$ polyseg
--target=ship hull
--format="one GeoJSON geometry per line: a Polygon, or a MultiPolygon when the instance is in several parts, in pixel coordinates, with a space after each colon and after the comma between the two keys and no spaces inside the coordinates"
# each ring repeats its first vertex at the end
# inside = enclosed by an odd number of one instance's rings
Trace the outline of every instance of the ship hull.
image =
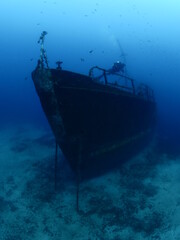
{"type": "Polygon", "coordinates": [[[153,132],[155,124],[156,114],[156,106],[155,102],[138,96],[135,94],[123,91],[114,86],[94,82],[90,77],[67,71],[51,69],[37,69],[31,74],[43,108],[56,139],[57,142],[65,156],[68,160],[73,170],[81,169],[87,172],[95,169],[100,171],[103,169],[112,167],[122,162],[129,153],[134,153],[142,143],[149,139],[153,132]]]}

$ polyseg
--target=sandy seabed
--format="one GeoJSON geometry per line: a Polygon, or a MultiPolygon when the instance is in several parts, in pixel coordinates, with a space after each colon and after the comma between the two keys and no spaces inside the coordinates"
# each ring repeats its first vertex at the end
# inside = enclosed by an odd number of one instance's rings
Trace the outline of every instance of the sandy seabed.
{"type": "Polygon", "coordinates": [[[55,142],[51,132],[29,125],[19,126],[9,127],[0,131],[0,240],[98,240],[141,240],[180,239],[180,157],[175,156],[171,157],[163,153],[158,153],[152,145],[147,148],[137,156],[125,163],[120,169],[108,173],[102,176],[81,183],[80,187],[79,212],[76,211],[76,187],[75,180],[68,166],[60,152],[59,153],[57,190],[54,189],[54,164],[55,142]]]}

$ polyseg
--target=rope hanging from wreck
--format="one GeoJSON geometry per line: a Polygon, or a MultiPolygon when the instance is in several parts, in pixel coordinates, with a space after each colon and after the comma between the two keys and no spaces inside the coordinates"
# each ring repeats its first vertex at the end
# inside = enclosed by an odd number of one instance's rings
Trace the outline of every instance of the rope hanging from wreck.
{"type": "Polygon", "coordinates": [[[47,58],[46,51],[44,48],[44,45],[45,37],[47,34],[47,32],[45,31],[43,31],[40,36],[39,41],[38,39],[38,44],[39,44],[41,45],[40,52],[39,67],[44,68],[44,61],[45,63],[47,68],[49,68],[48,62],[47,58]]]}

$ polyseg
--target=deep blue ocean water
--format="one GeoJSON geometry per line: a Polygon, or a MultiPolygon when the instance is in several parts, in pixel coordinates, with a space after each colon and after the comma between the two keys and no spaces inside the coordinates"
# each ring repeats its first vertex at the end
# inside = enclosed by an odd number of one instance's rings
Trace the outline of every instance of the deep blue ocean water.
{"type": "MultiPolygon", "coordinates": [[[[49,66],[55,69],[57,60],[63,61],[63,69],[88,75],[89,69],[95,65],[108,69],[118,60],[126,64],[127,75],[136,81],[145,83],[153,88],[157,104],[158,119],[157,124],[157,138],[161,140],[158,146],[160,152],[169,154],[174,157],[180,156],[180,46],[179,42],[180,36],[179,14],[180,10],[180,2],[176,0],[167,1],[157,0],[146,1],[142,0],[47,0],[1,0],[0,5],[0,99],[0,130],[27,124],[33,125],[37,128],[42,127],[48,131],[50,129],[34,87],[31,77],[31,73],[35,68],[40,55],[40,47],[38,40],[43,30],[48,32],[44,44],[47,54],[49,66]]],[[[39,142],[41,151],[46,144],[51,147],[50,151],[53,159],[52,141],[51,136],[48,143],[44,143],[40,136],[26,138],[26,144],[17,133],[12,147],[21,153],[25,149],[29,148],[25,145],[39,142]]],[[[4,192],[0,190],[0,203],[7,205],[9,200],[5,201],[4,192]]],[[[12,238],[3,238],[0,231],[0,239],[24,239],[19,233],[12,238]]],[[[43,202],[50,202],[48,192],[46,196],[40,197],[43,202]]],[[[38,237],[40,239],[60,239],[59,237],[51,236],[47,230],[49,238],[38,237]]],[[[33,145],[30,145],[31,153],[29,157],[32,161],[34,152],[39,156],[36,151],[31,149],[33,145]]],[[[96,232],[96,238],[86,236],[84,239],[101,239],[96,232]]],[[[139,225],[135,229],[139,228],[147,234],[148,230],[139,225]]],[[[91,202],[97,204],[98,195],[91,202]]],[[[106,198],[103,205],[111,205],[106,198]]],[[[33,168],[42,167],[34,163],[33,168]]],[[[149,194],[154,194],[150,186],[149,194]]],[[[23,197],[16,201],[20,204],[23,197]]],[[[59,202],[56,198],[53,206],[59,202]]],[[[113,209],[118,217],[120,213],[113,209]]],[[[1,220],[8,224],[8,219],[1,220]]],[[[11,175],[7,181],[12,182],[11,175]]],[[[61,239],[72,239],[72,234],[70,238],[66,237],[61,239]]],[[[151,239],[146,236],[140,239],[151,239]]],[[[45,171],[48,175],[48,165],[45,171]]],[[[146,154],[147,159],[152,155],[146,154]]],[[[103,213],[95,210],[99,215],[103,213]]],[[[53,176],[48,176],[51,181],[53,176]]],[[[41,186],[41,181],[36,190],[41,186]]],[[[122,178],[126,179],[126,173],[122,178]]],[[[0,186],[4,183],[0,180],[0,186]]],[[[37,233],[34,239],[38,239],[37,233]]],[[[108,239],[108,233],[104,239],[108,239]]],[[[156,237],[152,239],[164,239],[156,237]]],[[[64,215],[68,218],[65,210],[64,215]]],[[[32,195],[34,199],[38,196],[32,195]]],[[[34,222],[38,219],[32,218],[34,222]]],[[[24,196],[29,198],[29,194],[24,196]]],[[[73,239],[83,239],[77,237],[73,239]]],[[[111,239],[121,239],[115,237],[111,239]]],[[[134,227],[133,223],[129,226],[134,227]]],[[[107,178],[105,182],[109,183],[107,178]]],[[[23,223],[24,218],[20,221],[23,223]]]]}
{"type": "Polygon", "coordinates": [[[35,68],[39,55],[40,47],[37,42],[42,31],[48,31],[45,44],[50,67],[55,67],[55,62],[59,59],[63,61],[63,68],[65,69],[87,74],[90,68],[95,65],[107,68],[111,67],[114,62],[118,60],[126,62],[128,75],[141,82],[147,83],[154,89],[157,101],[160,118],[172,121],[179,118],[179,109],[180,99],[179,95],[180,83],[179,79],[180,71],[179,65],[180,55],[179,39],[180,33],[179,23],[178,25],[180,3],[177,1],[155,1],[147,2],[139,0],[131,1],[65,1],[45,0],[35,1],[7,0],[9,1],[2,0],[0,4],[1,8],[0,23],[1,21],[1,31],[0,48],[1,56],[0,61],[1,83],[0,95],[1,111],[1,121],[11,119],[11,121],[19,119],[25,121],[46,122],[43,115],[31,78],[31,71],[35,68]],[[118,39],[121,47],[117,44],[118,39]],[[93,53],[89,53],[92,49],[93,53]]]}

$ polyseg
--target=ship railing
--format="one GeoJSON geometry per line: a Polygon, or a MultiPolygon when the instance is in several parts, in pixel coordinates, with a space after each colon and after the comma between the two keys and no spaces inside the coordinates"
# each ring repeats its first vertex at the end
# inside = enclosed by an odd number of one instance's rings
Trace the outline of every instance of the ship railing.
{"type": "Polygon", "coordinates": [[[93,67],[92,67],[89,72],[89,76],[95,81],[100,82],[101,79],[104,78],[104,84],[107,85],[115,86],[116,87],[124,90],[125,91],[132,92],[134,94],[136,93],[135,90],[134,80],[131,78],[116,72],[111,72],[108,70],[101,68],[97,66],[93,67]],[[118,80],[123,79],[127,82],[128,80],[130,84],[128,84],[120,85],[117,81],[113,82],[109,82],[107,78],[110,74],[111,75],[118,76],[119,78],[118,80]],[[97,77],[94,77],[93,71],[96,69],[102,71],[103,73],[97,77]]]}
{"type": "Polygon", "coordinates": [[[145,84],[141,84],[137,87],[135,87],[135,83],[134,79],[131,78],[122,74],[115,72],[111,72],[105,69],[98,67],[99,66],[95,66],[91,68],[89,72],[89,76],[91,77],[93,81],[100,82],[101,79],[104,78],[104,80],[103,84],[115,87],[121,89],[122,91],[126,91],[131,93],[149,101],[154,101],[154,93],[152,89],[148,86],[145,84]],[[113,75],[118,77],[118,83],[117,81],[113,82],[110,82],[109,83],[107,75],[108,77],[109,75],[113,75]],[[96,69],[102,71],[102,74],[96,77],[94,77],[94,70],[96,69]],[[124,84],[119,84],[119,80],[123,81],[122,80],[122,79],[125,81],[124,84]]]}
{"type": "Polygon", "coordinates": [[[155,101],[154,92],[148,85],[144,84],[140,84],[137,89],[137,95],[140,97],[142,97],[148,100],[149,101],[155,101]]]}

